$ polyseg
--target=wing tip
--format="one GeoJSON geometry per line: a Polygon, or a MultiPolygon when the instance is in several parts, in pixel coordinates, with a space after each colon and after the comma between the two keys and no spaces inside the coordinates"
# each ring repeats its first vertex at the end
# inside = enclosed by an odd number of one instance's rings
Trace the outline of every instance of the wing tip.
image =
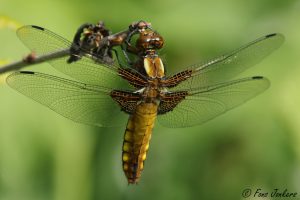
{"type": "Polygon", "coordinates": [[[285,36],[283,34],[279,33],[272,33],[267,35],[266,34],[265,38],[270,38],[277,37],[279,41],[281,41],[282,44],[285,39],[285,36]]]}
{"type": "Polygon", "coordinates": [[[21,74],[26,74],[31,75],[35,74],[35,72],[29,71],[18,71],[11,73],[8,77],[7,75],[6,82],[7,84],[12,87],[10,83],[12,77],[13,78],[15,76],[17,76],[21,74]]]}
{"type": "Polygon", "coordinates": [[[253,80],[261,80],[267,82],[269,83],[267,84],[270,84],[270,80],[268,78],[261,76],[254,76],[250,78],[253,80]]]}
{"type": "Polygon", "coordinates": [[[269,79],[265,77],[261,76],[254,76],[250,78],[255,81],[259,81],[263,83],[262,84],[265,86],[263,87],[262,88],[262,89],[260,93],[261,93],[267,89],[271,86],[271,83],[269,79]]]}

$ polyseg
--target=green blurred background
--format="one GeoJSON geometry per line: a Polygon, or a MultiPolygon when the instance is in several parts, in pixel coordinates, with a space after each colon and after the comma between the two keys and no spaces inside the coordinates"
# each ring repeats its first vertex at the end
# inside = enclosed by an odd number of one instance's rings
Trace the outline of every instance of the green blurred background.
{"type": "MultiPolygon", "coordinates": [[[[19,25],[32,24],[43,26],[71,40],[77,27],[83,23],[104,20],[109,28],[115,32],[122,30],[132,22],[141,19],[152,22],[153,27],[165,38],[166,45],[162,53],[171,72],[180,67],[211,58],[234,49],[263,35],[274,32],[281,32],[287,37],[284,45],[261,63],[242,74],[241,76],[264,75],[272,81],[271,89],[245,104],[201,126],[181,129],[169,129],[156,124],[141,180],[138,185],[128,186],[121,165],[121,148],[125,126],[118,128],[96,128],[77,124],[62,117],[39,104],[9,88],[4,81],[4,76],[0,78],[0,200],[41,200],[52,199],[56,200],[123,199],[173,199],[221,199],[228,200],[243,199],[241,194],[244,188],[256,189],[261,188],[265,193],[277,188],[283,191],[286,187],[290,192],[297,192],[300,200],[300,95],[299,91],[300,77],[300,0],[254,0],[250,1],[228,0],[195,0],[191,1],[167,0],[138,1],[94,0],[89,1],[69,0],[64,1],[52,0],[0,0],[0,59],[2,63],[19,59],[29,52],[15,36],[15,27],[19,25]]],[[[27,69],[61,75],[47,64],[42,64],[27,69]]]]}

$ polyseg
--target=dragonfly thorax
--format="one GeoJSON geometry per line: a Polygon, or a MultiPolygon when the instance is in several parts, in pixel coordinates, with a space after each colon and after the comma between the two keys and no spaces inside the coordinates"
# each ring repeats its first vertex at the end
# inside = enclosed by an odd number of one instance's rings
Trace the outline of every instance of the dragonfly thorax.
{"type": "Polygon", "coordinates": [[[145,57],[144,58],[144,68],[147,75],[151,78],[163,78],[165,76],[165,72],[163,63],[159,56],[147,56],[145,57]]]}

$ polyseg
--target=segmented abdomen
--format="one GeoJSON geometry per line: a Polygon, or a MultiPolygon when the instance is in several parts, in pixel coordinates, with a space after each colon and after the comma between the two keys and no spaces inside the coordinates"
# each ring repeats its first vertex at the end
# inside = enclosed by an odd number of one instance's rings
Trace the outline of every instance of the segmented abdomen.
{"type": "Polygon", "coordinates": [[[154,103],[142,103],[137,105],[136,112],[130,116],[124,136],[123,149],[122,155],[123,165],[123,169],[128,180],[129,184],[137,183],[141,175],[144,165],[144,161],[146,158],[146,154],[149,146],[149,142],[151,138],[152,131],[157,114],[157,105],[154,103]]]}

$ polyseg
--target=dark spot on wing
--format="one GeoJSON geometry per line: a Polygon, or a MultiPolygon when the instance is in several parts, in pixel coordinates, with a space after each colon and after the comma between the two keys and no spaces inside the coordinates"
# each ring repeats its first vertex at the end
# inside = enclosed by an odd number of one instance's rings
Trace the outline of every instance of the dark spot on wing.
{"type": "Polygon", "coordinates": [[[271,33],[273,34],[269,34],[265,36],[267,38],[272,37],[278,35],[275,33],[271,33]]]}
{"type": "Polygon", "coordinates": [[[256,76],[252,77],[252,79],[263,79],[265,77],[259,76],[256,76]]]}
{"type": "Polygon", "coordinates": [[[44,31],[44,28],[34,25],[32,25],[33,28],[38,29],[44,31]]]}
{"type": "Polygon", "coordinates": [[[34,74],[34,72],[30,71],[20,71],[20,73],[25,74],[34,74]]]}

